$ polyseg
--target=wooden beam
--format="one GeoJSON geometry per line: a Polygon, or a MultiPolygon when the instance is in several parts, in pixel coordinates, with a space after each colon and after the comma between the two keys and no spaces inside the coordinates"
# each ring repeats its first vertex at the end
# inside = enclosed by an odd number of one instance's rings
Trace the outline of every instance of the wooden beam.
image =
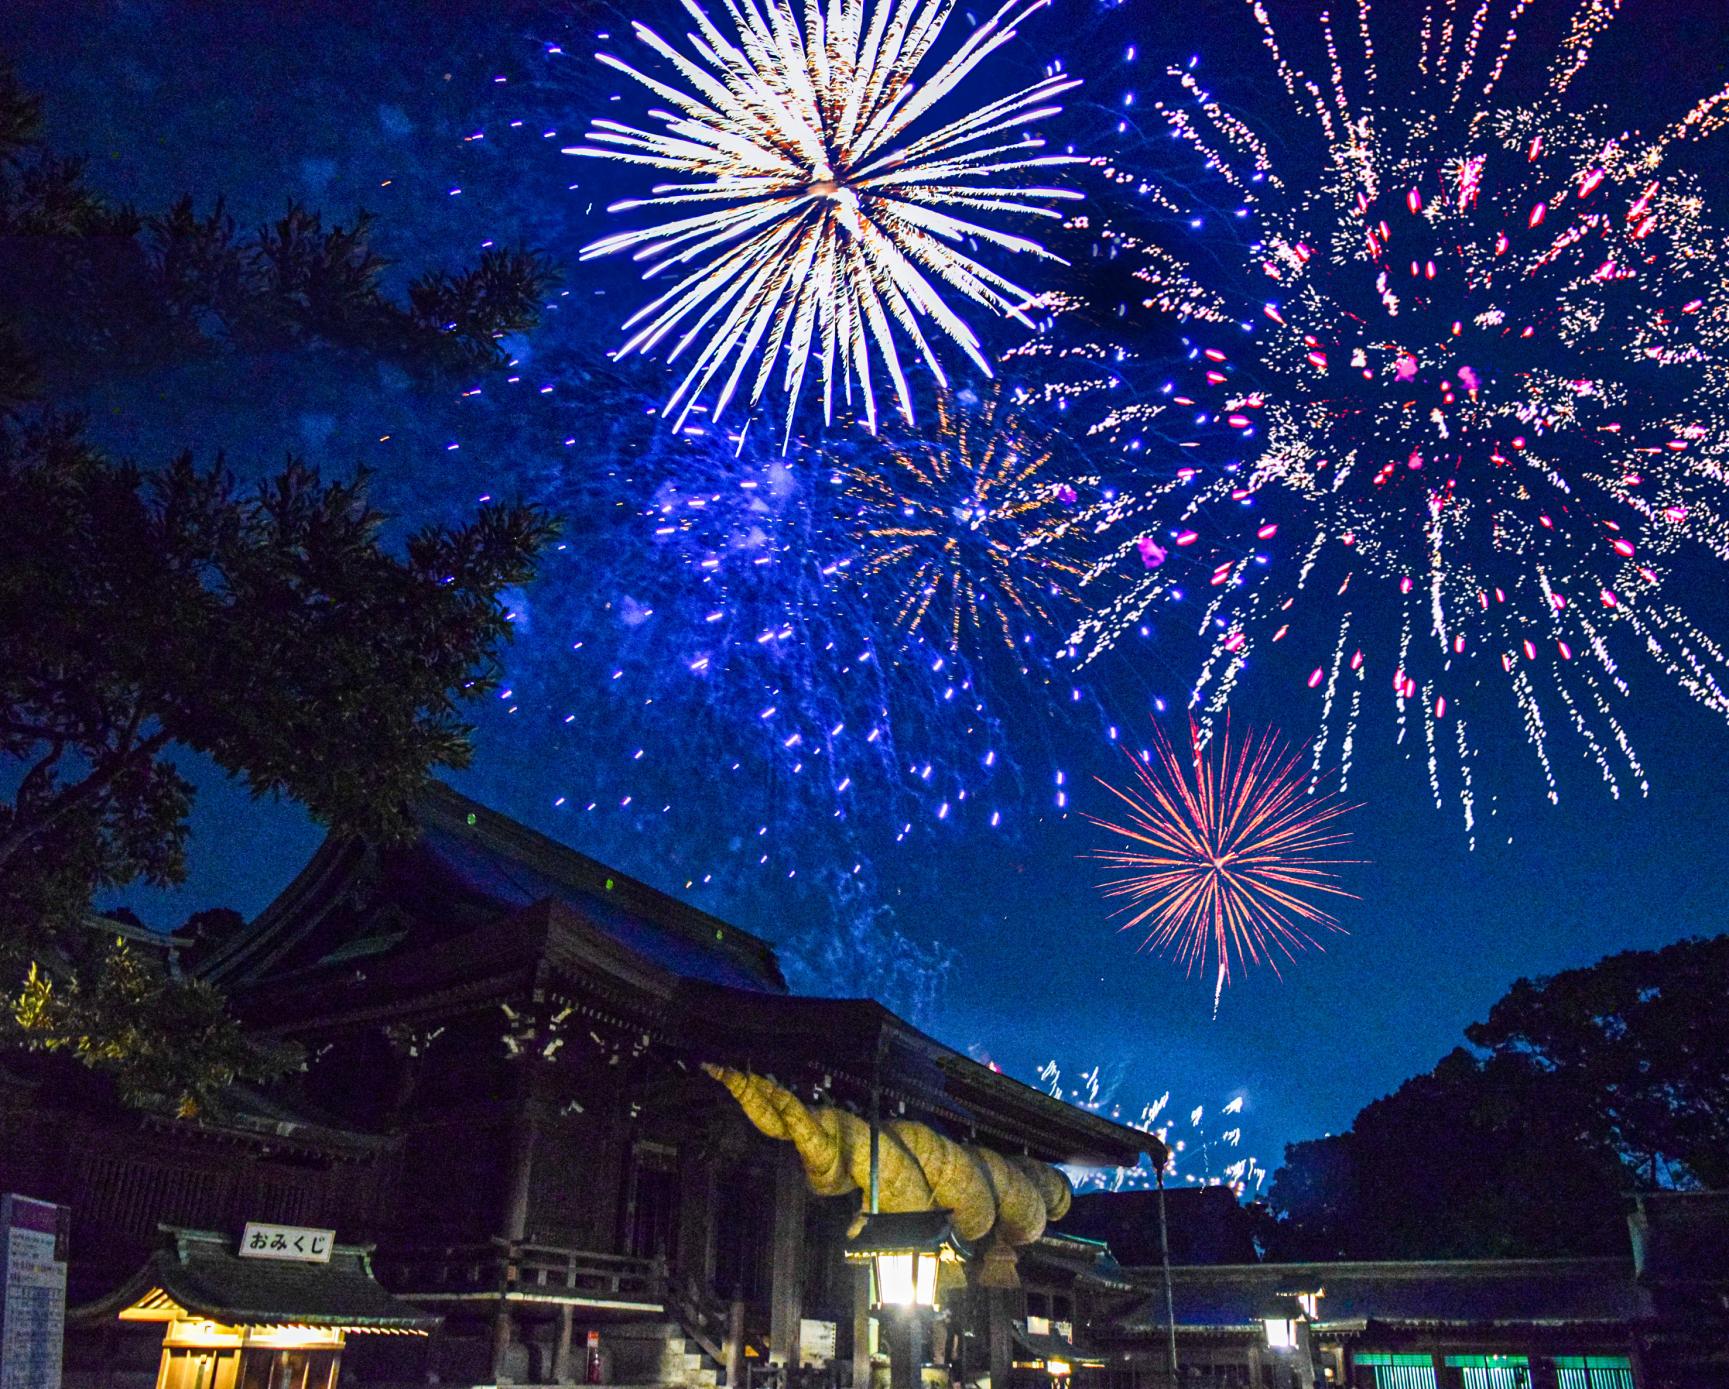
{"type": "Polygon", "coordinates": [[[727,1337],[725,1347],[726,1382],[729,1389],[744,1389],[746,1381],[745,1330],[746,1304],[742,1298],[735,1297],[729,1304],[727,1337]]]}
{"type": "Polygon", "coordinates": [[[870,1351],[870,1265],[861,1262],[853,1270],[852,1329],[852,1389],[870,1389],[872,1362],[870,1351]]]}
{"type": "Polygon", "coordinates": [[[771,1252],[770,1356],[772,1362],[790,1366],[797,1364],[803,1283],[806,1180],[802,1164],[792,1144],[777,1144],[775,1157],[771,1252]]]}
{"type": "Polygon", "coordinates": [[[992,1389],[1007,1389],[1011,1360],[1011,1339],[1009,1301],[1009,1291],[1001,1288],[984,1289],[987,1301],[989,1358],[992,1389]]]}

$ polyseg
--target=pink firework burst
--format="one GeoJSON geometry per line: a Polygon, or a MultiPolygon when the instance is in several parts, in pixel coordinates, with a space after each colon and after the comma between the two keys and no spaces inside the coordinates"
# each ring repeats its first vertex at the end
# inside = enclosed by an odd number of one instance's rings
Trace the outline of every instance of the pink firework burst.
{"type": "Polygon", "coordinates": [[[1351,897],[1335,869],[1360,861],[1332,856],[1351,837],[1339,822],[1353,807],[1335,790],[1322,790],[1301,765],[1301,754],[1270,729],[1235,739],[1228,721],[1208,739],[1191,720],[1186,757],[1156,727],[1151,755],[1129,758],[1135,778],[1125,789],[1098,779],[1127,809],[1114,820],[1088,814],[1089,821],[1126,842],[1088,855],[1122,872],[1098,885],[1107,898],[1125,900],[1113,915],[1128,915],[1120,930],[1144,929],[1142,947],[1175,958],[1191,973],[1211,968],[1215,976],[1214,1015],[1232,970],[1265,963],[1278,974],[1278,956],[1294,959],[1297,951],[1321,947],[1311,930],[1344,932],[1335,917],[1319,903],[1328,897],[1351,897]]]}

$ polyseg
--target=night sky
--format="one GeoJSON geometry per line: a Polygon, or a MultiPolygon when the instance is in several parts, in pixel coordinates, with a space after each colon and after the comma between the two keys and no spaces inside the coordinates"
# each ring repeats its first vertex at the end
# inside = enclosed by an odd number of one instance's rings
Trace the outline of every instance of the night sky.
{"type": "MultiPolygon", "coordinates": [[[[1197,659],[1191,629],[1173,621],[1102,669],[1078,702],[1037,681],[989,680],[994,737],[1016,773],[968,782],[977,749],[936,716],[905,759],[976,790],[967,812],[940,819],[922,787],[867,802],[843,826],[807,796],[776,749],[722,770],[715,750],[755,713],[705,704],[683,684],[631,665],[655,707],[628,713],[607,681],[606,640],[642,566],[618,520],[648,502],[643,420],[668,379],[658,362],[607,363],[618,323],[642,296],[624,263],[576,261],[633,175],[560,155],[596,114],[636,119],[646,103],[589,60],[596,46],[629,53],[626,19],[640,15],[677,34],[674,4],[644,0],[641,7],[414,6],[356,23],[338,6],[20,5],[0,14],[0,46],[45,99],[49,142],[90,159],[90,181],[113,198],[159,208],[184,191],[255,223],[296,197],[338,221],[362,206],[380,214],[378,242],[402,276],[471,258],[484,241],[540,245],[562,263],[564,295],[505,375],[430,387],[389,371],[300,362],[200,365],[104,385],[84,402],[99,440],[146,462],[189,443],[251,474],[297,452],[331,472],[374,469],[374,499],[407,526],[463,517],[487,495],[541,499],[568,521],[564,542],[517,604],[520,638],[507,656],[503,696],[479,711],[476,764],[455,785],[558,838],[775,940],[807,939],[836,911],[857,916],[862,891],[908,940],[953,951],[957,965],[928,1027],[1025,1079],[1054,1058],[1071,1080],[1100,1065],[1128,1115],[1168,1090],[1183,1138],[1189,1109],[1243,1097],[1244,1148],[1271,1169],[1286,1142],[1344,1127],[1358,1108],[1436,1061],[1514,980],[1721,928],[1728,914],[1729,730],[1650,665],[1626,664],[1633,697],[1618,710],[1642,756],[1651,790],[1611,800],[1575,740],[1556,739],[1560,806],[1549,805],[1534,761],[1498,755],[1475,765],[1483,822],[1470,851],[1455,807],[1436,811],[1420,758],[1393,746],[1390,718],[1364,717],[1349,787],[1360,867],[1325,952],[1237,980],[1213,1020],[1210,987],[1116,933],[1093,887],[1099,834],[1073,812],[1106,809],[1089,778],[1121,766],[1102,729],[1115,723],[1131,741],[1159,696],[1180,711],[1197,659]],[[998,830],[972,812],[986,798],[1007,811],[998,830]]],[[[1125,92],[1153,97],[1166,64],[1196,56],[1221,94],[1279,141],[1288,120],[1244,4],[1058,1],[1023,31],[1024,81],[1054,55],[1088,84],[1046,131],[1056,142],[1102,140],[1125,92]]],[[[1729,40],[1717,0],[1630,0],[1569,101],[1605,107],[1614,126],[1667,123],[1729,77],[1729,40]]],[[[320,833],[291,807],[258,805],[206,769],[194,769],[201,787],[190,883],[176,894],[121,893],[151,923],[169,927],[204,905],[256,911],[298,870],[320,833]]],[[[1312,732],[1312,708],[1289,670],[1252,668],[1232,717],[1280,723],[1300,742],[1312,732]]],[[[1721,571],[1705,570],[1684,601],[1709,630],[1729,635],[1721,571]]],[[[1382,0],[1375,12],[1388,72],[1423,6],[1382,0]]],[[[1520,43],[1537,72],[1567,7],[1538,1],[1520,43]]],[[[1722,138],[1685,158],[1709,188],[1728,198],[1722,138]]],[[[1169,328],[1130,344],[1150,359],[1180,347],[1169,328]]],[[[1284,29],[1305,34],[1308,3],[1286,0],[1284,29]]],[[[1491,734],[1514,746],[1521,735],[1510,704],[1491,734]]],[[[643,581],[675,594],[680,574],[653,571],[643,581]]],[[[1018,340],[1005,325],[989,325],[995,349],[1018,340]]],[[[1162,147],[1148,166],[1181,168],[1162,147]]]]}

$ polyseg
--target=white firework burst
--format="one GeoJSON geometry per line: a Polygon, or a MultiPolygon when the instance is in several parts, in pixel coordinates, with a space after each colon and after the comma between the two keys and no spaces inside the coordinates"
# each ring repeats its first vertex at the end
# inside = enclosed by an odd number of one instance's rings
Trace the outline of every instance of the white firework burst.
{"type": "Polygon", "coordinates": [[[954,8],[950,0],[805,0],[801,18],[788,0],[725,0],[731,36],[692,0],[685,2],[696,25],[689,58],[639,22],[636,35],[674,70],[683,85],[658,80],[607,54],[597,55],[674,108],[651,112],[663,130],[596,120],[585,145],[565,151],[674,171],[680,181],[655,186],[650,197],[613,204],[613,212],[647,208],[662,219],[585,247],[584,260],[625,250],[648,265],[644,277],[677,276],[675,283],[629,318],[620,356],[670,345],[669,361],[691,353],[689,368],[667,403],[667,415],[679,425],[712,386],[717,416],[734,395],[753,357],[758,360],[749,396],[754,406],[781,362],[789,431],[808,365],[819,362],[825,418],[832,418],[836,384],[873,431],[877,420],[872,357],[879,356],[904,418],[913,410],[894,329],[896,324],[940,382],[947,380],[931,341],[940,329],[988,376],[989,361],[975,333],[944,300],[950,291],[1025,324],[1033,295],[961,249],[970,241],[1056,261],[1038,242],[974,220],[983,213],[1057,217],[1044,202],[1081,197],[1071,189],[1024,186],[1029,171],[1078,161],[1047,153],[1026,127],[1060,111],[1052,99],[1079,84],[1057,73],[918,134],[918,127],[1048,0],[1010,0],[915,85],[954,8]]]}

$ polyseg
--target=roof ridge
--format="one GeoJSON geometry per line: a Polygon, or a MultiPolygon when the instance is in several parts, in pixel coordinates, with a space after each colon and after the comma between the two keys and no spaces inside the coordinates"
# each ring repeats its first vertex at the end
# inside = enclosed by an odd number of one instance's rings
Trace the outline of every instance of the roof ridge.
{"type": "Polygon", "coordinates": [[[434,779],[413,803],[413,815],[425,826],[457,832],[478,831],[485,846],[581,890],[614,892],[622,903],[635,900],[661,908],[654,920],[711,949],[718,944],[727,954],[746,954],[758,968],[766,966],[784,987],[777,951],[770,941],[588,855],[573,846],[459,792],[444,781],[434,779]],[[580,878],[554,871],[560,868],[580,870],[580,878]]]}

